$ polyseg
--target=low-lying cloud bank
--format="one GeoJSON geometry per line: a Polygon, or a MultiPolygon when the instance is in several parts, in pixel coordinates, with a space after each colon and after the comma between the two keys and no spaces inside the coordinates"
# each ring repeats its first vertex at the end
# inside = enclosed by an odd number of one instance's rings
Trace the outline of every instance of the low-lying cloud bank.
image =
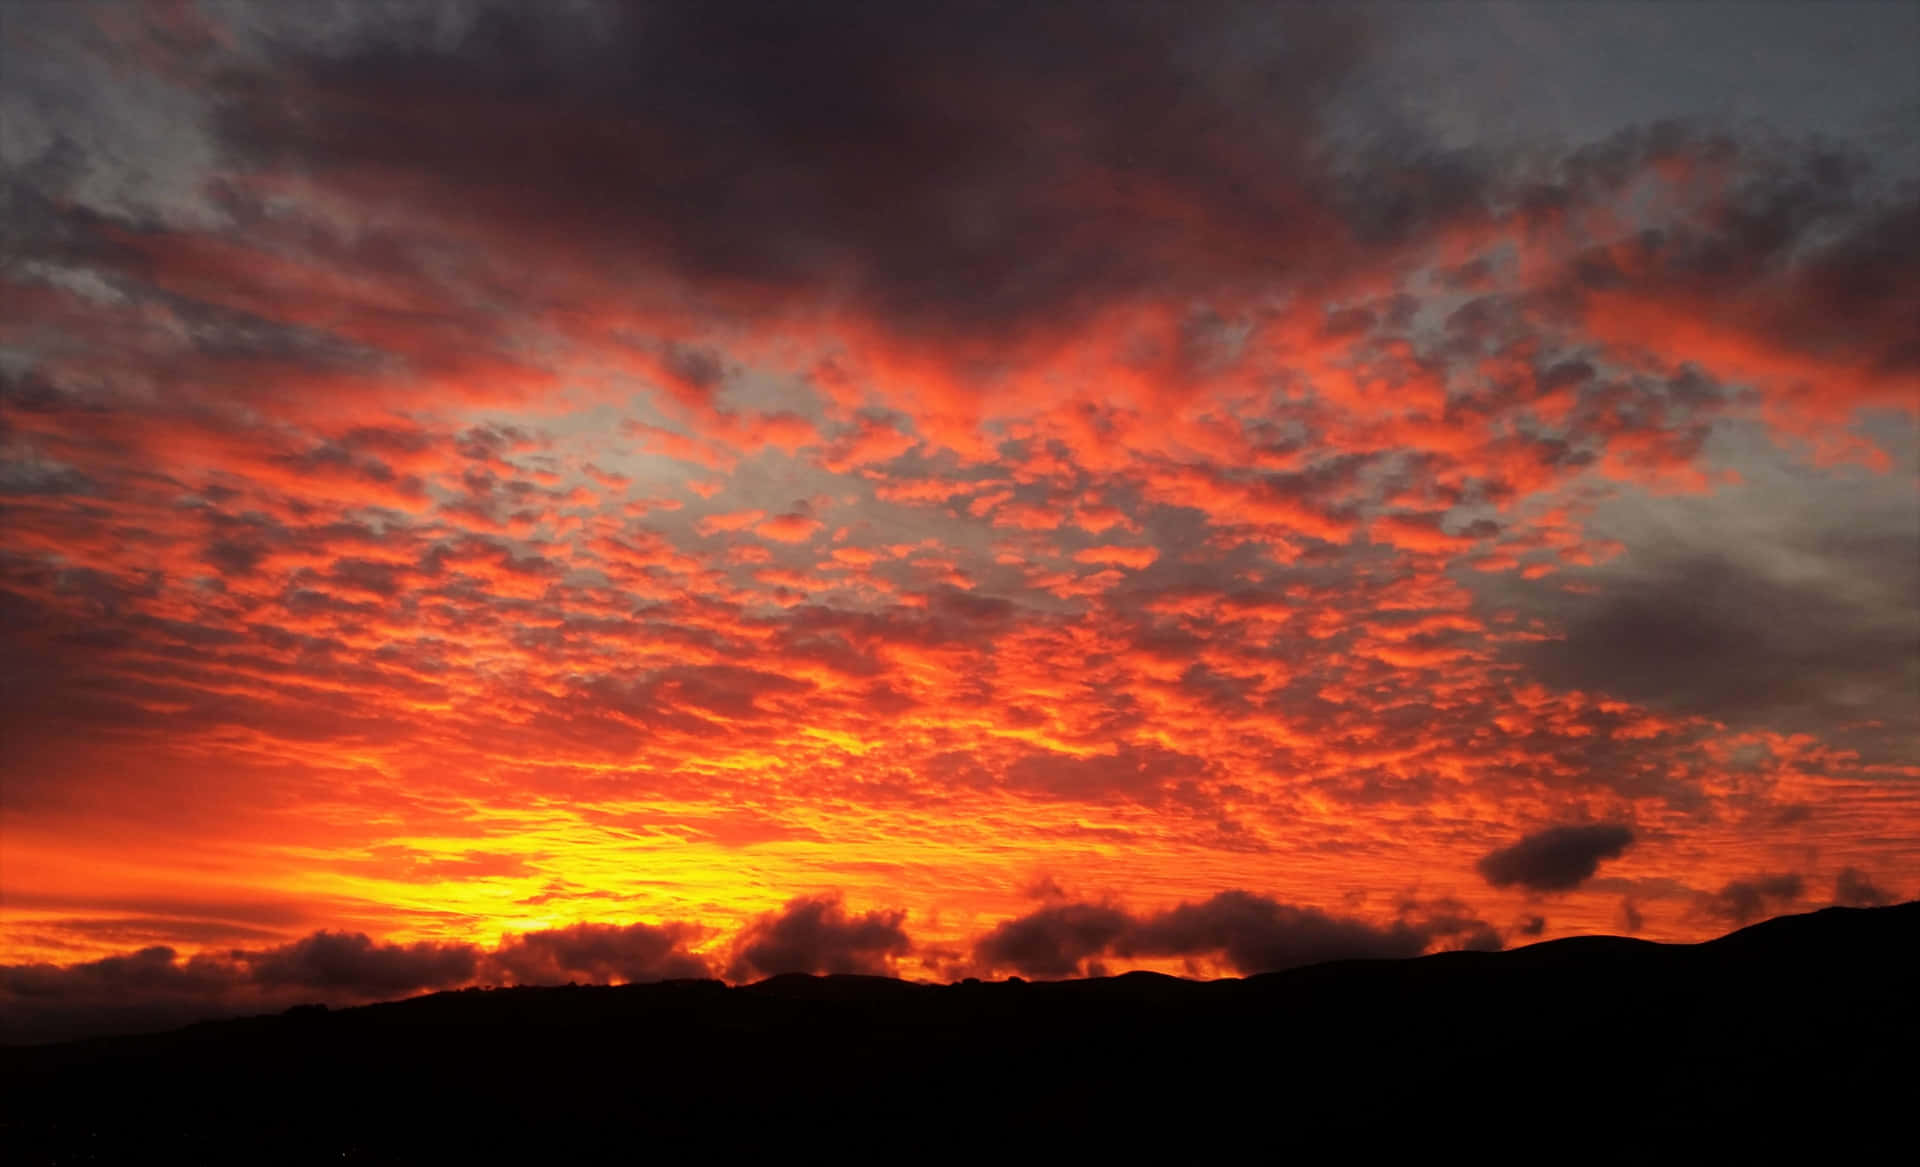
{"type": "Polygon", "coordinates": [[[1497,949],[1504,943],[1496,931],[1453,902],[1432,905],[1416,917],[1417,906],[1408,904],[1400,919],[1386,926],[1331,915],[1314,908],[1287,904],[1252,892],[1232,890],[1156,913],[1138,916],[1116,906],[1081,903],[1051,904],[997,926],[975,944],[974,958],[981,967],[1043,977],[1103,974],[1107,958],[1206,958],[1245,975],[1340,959],[1412,957],[1435,947],[1497,949]]]}
{"type": "Polygon", "coordinates": [[[899,911],[849,915],[837,895],[794,898],[782,910],[757,917],[724,945],[708,945],[716,930],[687,922],[612,924],[587,923],[505,936],[492,950],[461,942],[380,943],[363,933],[323,930],[278,946],[183,954],[168,946],[150,946],[128,954],[62,966],[49,963],[0,965],[0,1041],[28,1041],[169,1027],[204,1018],[267,1011],[309,1001],[348,1004],[479,984],[627,983],[722,976],[739,983],[786,972],[894,974],[893,961],[912,949],[899,911]]]}
{"type": "MultiPolygon", "coordinates": [[[[186,956],[166,945],[64,966],[47,963],[0,965],[0,1042],[20,1043],[171,1028],[204,1019],[275,1011],[308,1002],[348,1005],[474,985],[618,984],[701,977],[744,983],[788,973],[897,976],[908,958],[918,957],[915,970],[948,980],[970,975],[1057,978],[1101,975],[1137,962],[1182,962],[1189,975],[1258,974],[1335,960],[1408,958],[1443,949],[1500,950],[1509,938],[1456,899],[1402,900],[1386,922],[1339,915],[1237,888],[1159,911],[1137,912],[1113,903],[1071,900],[1050,884],[1040,907],[992,926],[965,951],[918,942],[909,934],[903,909],[850,912],[837,892],[802,896],[749,921],[724,940],[712,927],[686,922],[613,924],[587,923],[504,936],[492,949],[461,942],[380,943],[363,933],[322,930],[277,946],[206,951],[186,956]]],[[[1699,910],[1735,927],[1802,906],[1803,877],[1790,874],[1734,881],[1714,894],[1695,893],[1699,910]]],[[[1856,907],[1891,903],[1900,898],[1850,867],[1836,880],[1833,902],[1856,907]]],[[[1544,931],[1543,917],[1515,923],[1511,938],[1524,941],[1544,931]]]]}
{"type": "Polygon", "coordinates": [[[1500,934],[1458,904],[1403,905],[1399,920],[1381,926],[1236,890],[1155,913],[1137,914],[1109,904],[1053,903],[995,926],[975,943],[970,956],[919,946],[907,932],[904,910],[849,911],[837,894],[803,896],[750,921],[729,939],[717,940],[714,929],[691,923],[582,924],[506,936],[492,949],[461,942],[382,943],[362,933],[323,930],[281,945],[184,954],[164,945],[65,966],[43,963],[0,966],[0,1040],[19,1042],[166,1028],[205,1018],[271,1011],[306,1002],[351,1004],[471,985],[630,983],[683,978],[721,978],[738,984],[785,973],[898,975],[900,962],[919,951],[925,967],[943,976],[1006,973],[1043,977],[1102,975],[1109,961],[1185,958],[1192,970],[1258,972],[1350,957],[1410,957],[1436,947],[1500,948],[1500,934]]]}

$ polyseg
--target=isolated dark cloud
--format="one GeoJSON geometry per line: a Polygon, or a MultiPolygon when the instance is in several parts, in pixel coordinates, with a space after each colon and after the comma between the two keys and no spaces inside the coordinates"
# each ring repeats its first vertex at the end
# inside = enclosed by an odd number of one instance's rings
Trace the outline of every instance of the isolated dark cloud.
{"type": "Polygon", "coordinates": [[[892,962],[909,951],[913,945],[903,927],[904,911],[870,911],[858,916],[849,915],[837,894],[795,898],[778,912],[765,914],[747,925],[734,941],[726,979],[737,982],[786,973],[893,975],[892,962]]]}
{"type": "Polygon", "coordinates": [[[1519,885],[1535,891],[1564,891],[1574,889],[1594,875],[1601,860],[1619,857],[1635,839],[1631,829],[1621,824],[1591,824],[1552,827],[1526,836],[1510,846],[1493,851],[1478,862],[1478,869],[1489,884],[1496,887],[1519,885]]]}

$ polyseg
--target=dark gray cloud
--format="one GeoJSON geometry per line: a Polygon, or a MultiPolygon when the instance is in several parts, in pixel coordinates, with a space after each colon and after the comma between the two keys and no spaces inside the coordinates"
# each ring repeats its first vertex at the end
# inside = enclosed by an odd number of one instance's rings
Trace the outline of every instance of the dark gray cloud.
{"type": "Polygon", "coordinates": [[[366,934],[322,931],[284,946],[262,952],[235,954],[257,984],[272,987],[288,986],[369,994],[402,992],[464,984],[474,977],[481,951],[472,945],[419,942],[407,945],[374,943],[366,934]]]}
{"type": "Polygon", "coordinates": [[[1888,472],[1807,468],[1752,426],[1722,424],[1703,450],[1709,464],[1738,469],[1742,481],[1705,494],[1659,496],[1627,491],[1601,504],[1588,526],[1594,538],[1614,540],[1627,549],[1615,559],[1590,567],[1567,565],[1563,576],[1582,585],[1578,593],[1549,582],[1471,580],[1487,597],[1540,614],[1565,635],[1511,650],[1529,672],[1551,687],[1605,694],[1673,713],[1703,715],[1736,727],[1834,735],[1876,762],[1906,762],[1920,741],[1920,557],[1915,554],[1916,517],[1912,483],[1920,455],[1911,421],[1867,429],[1891,456],[1888,472]]]}
{"type": "Polygon", "coordinates": [[[1715,893],[1698,897],[1696,904],[1699,911],[1707,916],[1737,925],[1746,925],[1766,915],[1779,913],[1791,907],[1803,894],[1805,887],[1804,877],[1796,873],[1762,874],[1743,879],[1730,881],[1715,893]]]}
{"type": "Polygon", "coordinates": [[[1125,911],[1111,906],[1080,903],[1049,904],[1024,916],[1000,922],[974,945],[975,960],[990,968],[1009,968],[1025,975],[1045,977],[1073,976],[1081,971],[1085,961],[1108,951],[1135,923],[1125,911]]]}
{"type": "Polygon", "coordinates": [[[1631,828],[1620,824],[1561,825],[1527,835],[1512,845],[1491,852],[1479,861],[1478,869],[1490,885],[1497,887],[1520,885],[1535,891],[1566,891],[1577,887],[1595,874],[1601,860],[1619,857],[1635,839],[1631,828]]]}
{"type": "Polygon", "coordinates": [[[206,226],[223,218],[205,195],[204,185],[217,165],[221,150],[208,124],[209,98],[181,76],[126,68],[130,51],[163,49],[158,28],[102,19],[109,6],[77,3],[25,3],[5,7],[6,36],[0,39],[0,121],[8,130],[0,136],[0,202],[11,215],[40,200],[137,221],[206,226]]]}
{"type": "MultiPolygon", "coordinates": [[[[1544,301],[1573,315],[1592,291],[1698,298],[1798,352],[1854,353],[1888,378],[1920,368],[1909,319],[1920,256],[1920,203],[1882,193],[1858,156],[1818,147],[1781,156],[1663,122],[1553,154],[1549,178],[1516,187],[1506,155],[1442,149],[1394,124],[1341,141],[1338,113],[1376,65],[1374,14],[1306,6],[963,3],[949,5],[577,4],[563,17],[523,4],[205,5],[230,27],[162,36],[134,19],[138,42],[110,45],[78,5],[29,5],[9,19],[3,73],[8,229],[35,249],[6,279],[110,305],[143,295],[177,322],[196,369],[250,364],[371,371],[377,354],[327,333],[136,286],[146,257],[119,226],[238,227],[226,238],[418,291],[433,257],[495,255],[528,278],[514,293],[597,295],[596,272],[635,296],[691,290],[716,319],[831,299],[903,334],[1015,340],[1134,296],[1201,298],[1346,271],[1506,204],[1546,219],[1659,163],[1742,155],[1758,167],[1712,224],[1675,227],[1587,257],[1544,301]],[[216,172],[296,173],[346,205],[384,209],[349,231],[276,219],[216,172]]],[[[1687,540],[1662,543],[1624,519],[1622,561],[1535,588],[1564,639],[1522,649],[1531,679],[1775,730],[1873,724],[1874,756],[1910,758],[1920,681],[1920,577],[1905,464],[1898,505],[1865,508],[1838,475],[1804,515],[1761,538],[1700,511],[1673,525],[1687,540]]],[[[0,629],[14,645],[0,726],[190,730],[244,723],[287,739],[398,737],[337,687],[300,693],[268,721],[224,686],[191,690],[217,629],[171,627],[165,675],[137,683],[91,660],[160,627],[131,620],[145,597],[77,566],[60,585],[95,598],[80,618],[0,594],[0,629]]],[[[677,926],[583,926],[516,938],[491,955],[460,945],[386,945],[338,932],[201,964],[159,949],[6,982],[51,993],[399,992],[477,977],[638,980],[707,970],[677,926]]],[[[1107,955],[1208,956],[1247,970],[1435,944],[1497,945],[1493,930],[1457,911],[1381,927],[1234,891],[1144,918],[1104,905],[1056,903],[990,933],[980,958],[1039,975],[1067,975],[1107,955]]],[[[694,664],[567,695],[552,721],[577,739],[605,705],[616,749],[648,731],[779,720],[759,702],[798,688],[779,673],[694,664]]],[[[1592,359],[1550,354],[1538,387],[1573,392],[1588,435],[1667,436],[1684,461],[1718,458],[1716,410],[1745,391],[1689,371],[1624,388],[1592,359]]],[[[948,588],[913,615],[793,609],[789,651],[875,676],[886,639],[973,645],[1026,616],[1009,599],[948,588]]],[[[735,946],[729,972],[884,971],[911,946],[899,912],[849,917],[837,900],[809,898],[754,924],[735,946]]],[[[1023,754],[992,777],[1030,796],[1149,798],[1211,777],[1206,759],[1124,743],[1110,754],[1023,754]]],[[[414,572],[390,560],[346,555],[293,577],[287,610],[362,620],[414,589],[414,572]]],[[[1596,712],[1537,769],[1488,781],[1584,773],[1630,794],[1682,795],[1630,767],[1665,764],[1596,712]]],[[[415,438],[360,431],[275,458],[280,469],[425,498],[402,468],[415,438]]],[[[1305,668],[1284,693],[1194,663],[1179,683],[1228,719],[1284,709],[1308,737],[1334,741],[1334,713],[1305,668]]],[[[1547,890],[1578,886],[1627,842],[1527,838],[1483,863],[1490,881],[1547,890]]],[[[278,550],[319,539],[278,519],[224,520],[213,506],[198,555],[218,576],[255,577],[278,550]]],[[[1335,455],[1309,471],[1263,474],[1261,497],[1327,515],[1378,465],[1335,455]]],[[[722,351],[659,342],[660,377],[687,400],[710,401],[737,373],[722,351]]],[[[1321,792],[1353,804],[1431,801],[1437,779],[1354,767],[1321,792]]],[[[502,523],[520,514],[518,487],[477,466],[446,513],[502,523]]],[[[264,625],[246,634],[309,660],[321,681],[371,676],[344,648],[264,625]]],[[[104,489],[80,470],[0,465],[0,493],[58,496],[104,489]]],[[[1330,310],[1327,336],[1414,329],[1412,299],[1330,310]]],[[[1463,352],[1530,314],[1490,293],[1451,315],[1463,352]]],[[[1801,894],[1774,877],[1728,884],[1706,910],[1732,920],[1801,894]]],[[[1229,360],[1237,325],[1201,312],[1181,359],[1199,368],[1229,360]]],[[[1458,728],[1437,705],[1403,701],[1368,726],[1398,738],[1458,728]]],[[[27,415],[77,391],[36,371],[6,380],[0,405],[27,415]]],[[[1772,513],[1813,492],[1778,475],[1759,480],[1744,449],[1747,511],[1772,513]]],[[[1204,637],[1144,623],[1128,646],[1163,662],[1193,658],[1204,637]]],[[[1598,456],[1572,437],[1538,436],[1516,460],[1573,467],[1598,456]]],[[[1239,565],[1166,555],[1162,570],[1213,588],[1239,565]]],[[[1115,742],[1149,717],[1120,694],[1090,739],[1115,742]]],[[[509,615],[517,644],[551,650],[575,630],[509,615]]],[[[499,543],[500,570],[558,579],[559,563],[499,543]]],[[[495,462],[522,437],[479,428],[462,445],[495,462]]],[[[486,331],[436,316],[432,333],[464,352],[486,331]]],[[[440,704],[425,660],[388,683],[440,704]]],[[[1496,538],[1507,521],[1431,518],[1432,527],[1496,538]]],[[[1267,642],[1278,660],[1326,652],[1292,631],[1267,642]]],[[[1308,449],[1314,433],[1274,423],[1274,455],[1308,449]]],[[[59,784],[28,776],[0,794],[11,807],[59,784]]],[[[1845,872],[1835,898],[1865,902],[1886,892],[1845,872]]],[[[1508,502],[1512,486],[1474,482],[1458,498],[1508,502]]],[[[230,294],[255,255],[200,290],[230,294]]],[[[454,549],[436,545],[420,573],[442,577],[454,549]]],[[[1490,278],[1469,262],[1447,278],[1464,290],[1490,278]]],[[[874,709],[914,698],[877,684],[874,709]]]]}
{"type": "Polygon", "coordinates": [[[786,973],[893,975],[893,961],[909,952],[913,944],[904,930],[904,911],[870,911],[858,916],[849,915],[837,894],[794,898],[779,912],[765,914],[746,926],[734,941],[726,978],[737,982],[786,973]]]}
{"type": "MultiPolygon", "coordinates": [[[[453,222],[578,259],[697,280],[719,295],[831,285],[909,330],[1006,330],[1037,317],[1052,319],[1167,283],[1310,267],[1331,240],[1313,155],[1320,109],[1365,53],[1365,16],[1344,10],[1208,2],[1181,6],[1060,3],[1038,6],[967,0],[945,5],[665,3],[590,6],[574,21],[516,4],[475,6],[466,20],[366,21],[323,29],[297,18],[254,21],[260,66],[230,73],[219,124],[224,145],[252,164],[410,188],[453,222]],[[511,116],[487,116],[506,94],[511,116]]],[[[1396,207],[1396,223],[1424,214],[1396,207]]]]}
{"type": "Polygon", "coordinates": [[[704,958],[686,951],[686,945],[701,936],[698,928],[676,923],[657,926],[645,925],[582,924],[507,937],[486,959],[482,967],[483,975],[507,984],[603,983],[613,981],[633,983],[657,980],[712,976],[712,970],[704,958]]]}
{"type": "Polygon", "coordinates": [[[1876,165],[1878,160],[1857,148],[1815,139],[1792,146],[1757,136],[1745,140],[1723,139],[1722,153],[1742,159],[1744,172],[1710,222],[1680,222],[1640,236],[1633,247],[1590,251],[1574,268],[1574,284],[1585,291],[1602,290],[1710,318],[1751,352],[1783,353],[1835,363],[1828,392],[1850,397],[1877,383],[1881,399],[1894,406],[1903,403],[1897,385],[1910,392],[1920,369],[1920,344],[1912,337],[1911,316],[1920,293],[1920,196],[1911,185],[1889,184],[1876,165]]]}
{"type": "Polygon", "coordinates": [[[1433,946],[1496,949],[1503,945],[1498,934],[1459,903],[1403,904],[1402,918],[1389,925],[1377,925],[1275,900],[1256,893],[1232,889],[1196,903],[1184,903],[1160,912],[1139,916],[1111,904],[1053,903],[999,924],[975,943],[974,960],[985,969],[1011,970],[1030,976],[1061,977],[1102,973],[1101,958],[1218,957],[1242,974],[1274,971],[1333,960],[1412,957],[1433,946]]]}
{"type": "Polygon", "coordinates": [[[1866,873],[1855,867],[1850,866],[1842,869],[1836,877],[1832,902],[1836,905],[1854,907],[1870,907],[1884,906],[1897,902],[1897,895],[1875,883],[1866,873]]]}
{"type": "Polygon", "coordinates": [[[1435,930],[1402,922],[1383,927],[1330,915],[1320,910],[1282,903],[1254,893],[1236,890],[1223,892],[1197,904],[1184,904],[1138,921],[1120,943],[1121,952],[1152,956],[1184,956],[1218,953],[1242,973],[1265,972],[1339,959],[1415,956],[1426,948],[1435,930]]]}
{"type": "Polygon", "coordinates": [[[1900,134],[1898,118],[1920,103],[1920,88],[1902,50],[1920,35],[1920,20],[1909,6],[1854,0],[1816,6],[1743,0],[1698,0],[1679,5],[1402,5],[1380,65],[1390,97],[1444,141],[1591,139],[1621,124],[1680,116],[1727,125],[1766,123],[1791,132],[1831,132],[1835,126],[1859,126],[1881,149],[1902,154],[1908,167],[1920,160],[1910,134],[1900,134]]]}
{"type": "Polygon", "coordinates": [[[164,1029],[204,1018],[248,1011],[247,1005],[232,1002],[245,974],[228,962],[207,955],[181,960],[173,948],[153,945],[129,954],[62,966],[45,963],[0,965],[0,1042],[48,1041],[90,1035],[164,1029]]]}
{"type": "MultiPolygon", "coordinates": [[[[1543,645],[1528,655],[1546,683],[1601,692],[1751,724],[1792,718],[1800,726],[1861,718],[1863,696],[1880,702],[1915,690],[1906,677],[1920,658],[1920,639],[1898,608],[1870,608],[1816,581],[1797,584],[1769,577],[1723,556],[1710,555],[1649,563],[1638,579],[1623,580],[1574,618],[1565,640],[1543,645]]],[[[1858,569],[1855,579],[1917,582],[1911,541],[1888,531],[1872,541],[1835,538],[1835,549],[1858,569]]]]}
{"type": "Polygon", "coordinates": [[[199,993],[226,987],[232,980],[231,966],[214,958],[197,957],[182,962],[173,948],[153,945],[130,954],[63,966],[42,963],[0,966],[0,989],[11,995],[27,998],[58,998],[71,995],[165,992],[199,993]]]}
{"type": "Polygon", "coordinates": [[[685,950],[704,930],[672,922],[665,925],[581,925],[508,937],[493,951],[458,942],[380,943],[361,933],[322,931],[279,945],[205,952],[184,959],[173,947],[152,946],[124,955],[66,965],[43,962],[0,966],[0,1040],[51,1040],[94,1033],[136,1032],[181,1025],[198,1019],[278,1010],[300,1002],[355,1003],[465,985],[483,979],[501,983],[642,981],[711,974],[707,962],[685,950]]]}
{"type": "Polygon", "coordinates": [[[130,954],[64,966],[46,963],[0,966],[0,1040],[50,1040],[96,1033],[136,1032],[180,1025],[199,1019],[276,1010],[301,1001],[357,1002],[468,983],[476,970],[480,953],[473,945],[424,942],[404,945],[376,943],[364,934],[321,931],[287,944],[261,949],[203,953],[184,959],[171,947],[152,946],[130,954]]]}

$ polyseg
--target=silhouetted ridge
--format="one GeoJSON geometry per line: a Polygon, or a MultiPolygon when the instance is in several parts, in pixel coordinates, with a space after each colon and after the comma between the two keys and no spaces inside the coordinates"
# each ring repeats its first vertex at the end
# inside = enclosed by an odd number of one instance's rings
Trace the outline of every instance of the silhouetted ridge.
{"type": "Polygon", "coordinates": [[[1834,906],[1803,914],[1777,917],[1756,923],[1698,945],[1705,949],[1728,950],[1769,946],[1782,950],[1792,947],[1818,946],[1823,952],[1886,950],[1895,954],[1910,947],[1920,926],[1920,900],[1892,906],[1872,908],[1834,906]]]}
{"type": "Polygon", "coordinates": [[[1819,1129],[1830,1153],[1874,1143],[1877,1122],[1905,1112],[1916,1084],[1911,1052],[1920,1036],[1920,903],[1887,908],[1835,909],[1763,923],[1703,945],[1669,945],[1616,937],[1576,937],[1499,953],[1455,952],[1407,960],[1343,961],[1236,980],[1196,981],[1143,972],[1090,980],[927,985],[876,977],[783,975],[733,989],[717,981],[457,991],[354,1009],[304,1008],[162,1034],[0,1050],[9,1161],[57,1161],[75,1154],[189,1161],[439,1161],[456,1156],[621,1159],[708,1148],[834,1160],[939,1142],[928,1154],[997,1154],[1063,1138],[1080,1154],[1133,1152],[1159,1141],[1196,1160],[1300,1138],[1422,1141],[1487,1122],[1501,1138],[1580,1113],[1583,1141],[1769,1138],[1796,1124],[1819,1129]]]}
{"type": "Polygon", "coordinates": [[[820,976],[798,973],[777,975],[743,987],[741,991],[759,995],[795,1000],[836,1001],[866,1001],[881,1000],[924,987],[897,978],[867,975],[839,974],[820,976]]]}

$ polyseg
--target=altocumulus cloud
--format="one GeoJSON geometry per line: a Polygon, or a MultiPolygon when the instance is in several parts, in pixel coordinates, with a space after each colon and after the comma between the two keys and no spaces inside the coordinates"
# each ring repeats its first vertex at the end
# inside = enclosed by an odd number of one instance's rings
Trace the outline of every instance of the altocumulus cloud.
{"type": "MultiPolygon", "coordinates": [[[[1615,892],[1631,928],[1673,938],[1813,895],[1745,877],[1835,855],[1910,889],[1915,782],[1914,329],[1920,222],[1911,169],[1839,125],[1834,143],[1696,124],[1674,97],[1590,108],[1574,138],[1554,114],[1534,145],[1458,140],[1462,94],[1519,112],[1504,19],[1450,12],[1489,68],[1446,67],[1436,106],[1394,54],[1419,42],[1384,6],[765,3],[428,0],[313,5],[207,1],[181,5],[11,4],[0,77],[12,261],[0,284],[23,341],[0,362],[0,814],[49,840],[43,875],[9,868],[10,961],[151,948],[77,966],[15,965],[0,995],[113,1003],[362,999],[455,984],[889,970],[913,947],[905,913],[788,894],[838,883],[866,906],[999,920],[1002,902],[965,892],[1029,863],[1154,906],[1231,855],[1235,891],[1156,913],[1060,898],[973,941],[994,965],[1063,976],[1134,956],[1244,969],[1498,941],[1470,910],[1342,918],[1315,866],[1329,822],[1257,810],[1325,799],[1360,830],[1340,860],[1352,888],[1475,882],[1450,797],[1488,809],[1482,912],[1572,888],[1559,930],[1602,928],[1615,892]],[[215,936],[197,910],[108,933],[100,807],[183,847],[155,856],[155,884],[313,886],[316,867],[382,883],[400,921],[427,895],[482,922],[516,883],[559,922],[596,916],[613,895],[768,914],[735,938],[675,924],[580,924],[480,947],[316,933],[318,904],[215,936]],[[622,854],[633,839],[601,806],[609,768],[649,777],[648,800],[715,861],[573,889],[555,839],[622,854]],[[1593,875],[1633,842],[1623,826],[1550,826],[1630,803],[1686,863],[1667,890],[1593,875]],[[421,851],[441,800],[485,811],[500,851],[421,851]],[[282,815],[322,790],[354,792],[348,815],[282,815]],[[1112,883],[1086,841],[1129,848],[1112,883]],[[210,854],[275,858],[217,874],[210,854]],[[855,820],[880,846],[834,841],[855,820]]],[[[1854,68],[1838,47],[1810,67],[1894,95],[1913,72],[1854,68]]],[[[1810,48],[1836,21],[1774,13],[1773,43],[1810,48]]],[[[1908,39],[1857,11],[1845,23],[1864,60],[1908,39]]],[[[1869,903],[1888,892],[1858,875],[1834,896],[1869,903]]],[[[1702,75],[1655,52],[1649,78],[1702,75]]]]}

